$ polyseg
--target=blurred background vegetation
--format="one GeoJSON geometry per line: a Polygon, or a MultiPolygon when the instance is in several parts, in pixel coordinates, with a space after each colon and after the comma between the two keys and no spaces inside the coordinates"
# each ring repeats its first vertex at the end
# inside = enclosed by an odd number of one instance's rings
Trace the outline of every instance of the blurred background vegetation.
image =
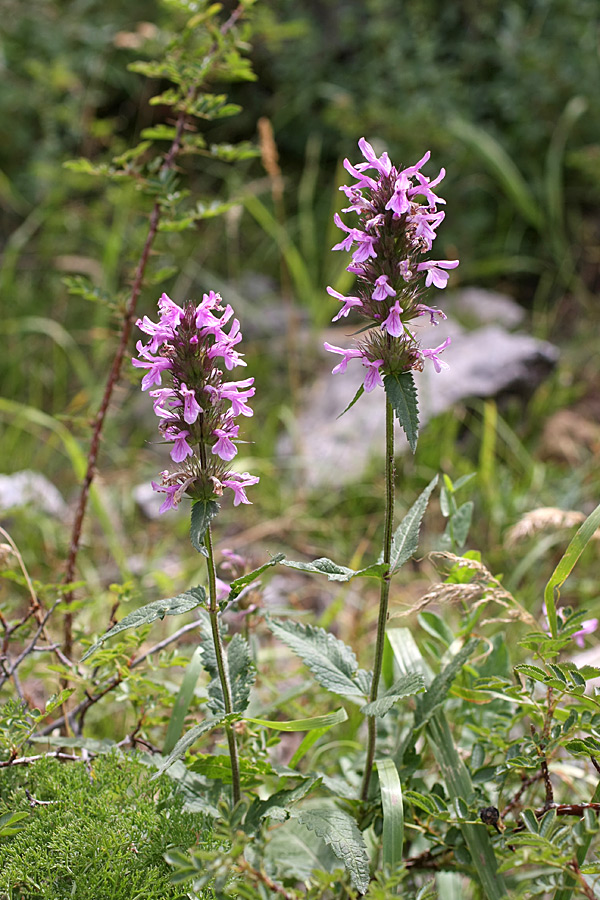
{"type": "MultiPolygon", "coordinates": [[[[324,289],[329,283],[345,288],[342,255],[329,253],[334,239],[331,216],[340,205],[341,160],[357,158],[356,141],[363,135],[406,166],[431,149],[433,165],[444,165],[447,214],[436,248],[440,258],[461,258],[453,286],[476,284],[507,292],[526,307],[534,332],[561,342],[562,364],[526,405],[518,401],[501,410],[474,402],[435,420],[424,430],[416,459],[404,459],[399,468],[399,505],[405,509],[440,468],[454,479],[473,471],[477,546],[525,602],[539,614],[542,585],[566,541],[565,533],[506,553],[502,535],[526,509],[552,505],[589,511],[599,499],[598,442],[579,446],[568,456],[543,431],[553,414],[570,405],[597,419],[597,290],[600,283],[600,121],[597,102],[600,77],[598,5],[594,0],[464,0],[450,4],[432,0],[259,0],[253,10],[250,55],[258,80],[223,87],[244,112],[210,125],[208,141],[256,140],[263,154],[234,166],[196,156],[182,164],[192,197],[235,199],[226,215],[199,223],[197,230],[159,235],[155,269],[169,272],[142,293],[138,314],[152,314],[163,289],[179,301],[215,287],[237,308],[244,329],[249,373],[256,377],[255,418],[248,423],[244,466],[262,476],[251,506],[221,518],[222,546],[253,547],[257,563],[283,543],[294,553],[326,555],[354,565],[378,552],[382,474],[376,470],[344,490],[310,496],[274,459],[277,437],[289,428],[297,410],[298,390],[319,359],[319,334],[334,312],[324,289]],[[284,321],[293,308],[297,351],[290,356],[284,321]]],[[[161,120],[161,110],[147,102],[162,87],[127,69],[131,61],[156,58],[176,21],[171,4],[136,0],[2,0],[0,120],[6,124],[0,148],[1,333],[0,374],[0,455],[3,474],[29,468],[45,473],[70,503],[76,496],[80,466],[116,343],[119,315],[146,232],[148,212],[131,187],[103,182],[64,167],[65,161],[82,155],[97,163],[136,144],[143,129],[161,120]]],[[[132,487],[156,477],[155,424],[134,372],[125,371],[105,432],[97,482],[105,518],[92,513],[79,563],[87,595],[104,598],[103,608],[93,627],[103,630],[115,593],[122,601],[186,588],[199,567],[186,539],[186,515],[148,521],[133,500],[132,487]],[[111,582],[128,582],[128,588],[107,594],[111,582]]],[[[33,574],[42,581],[60,581],[68,541],[69,523],[26,509],[11,512],[7,523],[33,574]]],[[[597,595],[591,570],[581,567],[576,595],[593,611],[597,595]]],[[[434,510],[428,527],[437,535],[445,524],[434,510]]]]}

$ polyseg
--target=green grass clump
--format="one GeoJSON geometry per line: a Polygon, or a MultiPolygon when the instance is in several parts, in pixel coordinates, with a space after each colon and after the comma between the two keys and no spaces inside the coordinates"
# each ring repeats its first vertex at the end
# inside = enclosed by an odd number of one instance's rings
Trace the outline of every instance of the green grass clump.
{"type": "Polygon", "coordinates": [[[61,763],[55,759],[43,759],[30,766],[2,770],[0,774],[0,816],[6,812],[27,811],[31,814],[20,832],[0,842],[0,900],[140,900],[183,900],[189,895],[170,883],[170,870],[163,857],[167,849],[174,847],[188,848],[195,843],[211,841],[211,832],[205,816],[182,810],[182,800],[173,794],[172,782],[166,777],[151,783],[151,771],[138,761],[122,756],[113,755],[84,762],[61,763]]]}

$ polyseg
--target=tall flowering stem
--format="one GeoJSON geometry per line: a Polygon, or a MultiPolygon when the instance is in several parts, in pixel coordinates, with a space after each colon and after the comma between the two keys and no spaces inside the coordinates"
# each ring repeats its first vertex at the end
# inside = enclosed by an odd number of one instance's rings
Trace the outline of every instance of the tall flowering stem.
{"type": "MultiPolygon", "coordinates": [[[[458,260],[434,260],[427,258],[445,215],[438,207],[446,202],[433,191],[445,175],[443,168],[433,181],[420,172],[431,156],[428,151],[415,165],[400,169],[393,165],[387,153],[378,157],[370,144],[362,137],[358,144],[364,160],[353,166],[346,158],[343,164],[355,182],[341,187],[350,204],[342,212],[358,215],[358,224],[347,225],[337,213],[333,219],[345,236],[332,249],[352,252],[352,260],[347,270],[357,276],[357,288],[352,296],[344,296],[331,286],[327,292],[342,304],[333,321],[352,316],[366,321],[360,329],[360,338],[348,349],[325,343],[326,350],[342,356],[333,370],[334,374],[343,373],[352,359],[359,359],[365,370],[364,381],[355,399],[382,386],[386,394],[386,474],[385,519],[382,557],[385,568],[382,579],[372,684],[370,701],[377,699],[381,676],[391,577],[390,571],[394,504],[394,414],[399,420],[414,453],[418,432],[418,407],[413,371],[423,369],[426,360],[431,360],[437,373],[448,366],[439,356],[451,342],[448,337],[435,348],[422,348],[414,326],[424,319],[435,325],[446,318],[443,311],[424,302],[425,291],[431,286],[444,290],[449,278],[449,271],[459,266],[458,260]]],[[[367,755],[360,797],[366,802],[376,749],[376,719],[371,715],[368,719],[367,755]]]]}
{"type": "MultiPolygon", "coordinates": [[[[164,293],[158,303],[160,313],[158,323],[146,317],[137,321],[138,328],[150,337],[147,343],[137,342],[138,357],[131,360],[134,366],[145,371],[141,387],[152,397],[161,435],[170,446],[170,457],[175,465],[161,473],[161,482],[151,482],[154,490],[165,495],[160,513],[176,507],[186,495],[193,500],[191,540],[196,549],[207,558],[208,611],[225,716],[230,716],[237,712],[234,706],[226,656],[220,631],[216,573],[210,522],[218,510],[218,501],[227,489],[232,490],[234,506],[250,503],[245,492],[246,488],[258,482],[258,477],[231,471],[230,464],[237,453],[239,426],[234,419],[240,415],[248,417],[254,414],[247,401],[255,394],[254,378],[225,382],[223,373],[245,365],[242,354],[236,349],[242,338],[239,323],[230,304],[224,305],[220,294],[210,291],[199,304],[188,303],[181,308],[164,293]]],[[[229,721],[226,728],[231,764],[234,805],[240,798],[239,760],[235,732],[229,721]]]]}

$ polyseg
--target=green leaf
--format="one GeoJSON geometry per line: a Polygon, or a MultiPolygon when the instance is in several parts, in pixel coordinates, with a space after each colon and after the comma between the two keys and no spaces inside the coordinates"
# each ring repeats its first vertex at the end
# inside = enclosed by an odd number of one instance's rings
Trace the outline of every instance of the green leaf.
{"type": "Polygon", "coordinates": [[[447,648],[452,644],[454,637],[452,632],[440,616],[436,613],[428,611],[424,611],[418,615],[418,621],[422,628],[442,643],[447,648]]]}
{"type": "Polygon", "coordinates": [[[514,667],[516,672],[539,682],[545,682],[548,678],[548,673],[539,667],[527,664],[519,664],[514,667]]]}
{"type": "Polygon", "coordinates": [[[600,503],[581,526],[569,544],[564,554],[555,569],[545,588],[544,595],[548,621],[552,637],[557,639],[558,633],[558,624],[556,610],[556,603],[560,596],[560,587],[571,573],[583,551],[600,525],[600,503]]]}
{"type": "Polygon", "coordinates": [[[282,559],[281,564],[287,567],[303,571],[311,572],[317,574],[325,574],[329,581],[348,582],[354,577],[361,576],[368,576],[377,577],[381,575],[383,571],[383,565],[379,562],[360,570],[356,570],[343,566],[338,565],[328,558],[320,558],[308,563],[282,559]]]}
{"type": "Polygon", "coordinates": [[[267,562],[256,569],[243,575],[231,582],[229,589],[229,594],[227,599],[227,603],[235,600],[246,586],[254,581],[265,571],[269,568],[285,560],[284,554],[277,554],[267,562]]]}
{"type": "Polygon", "coordinates": [[[329,691],[356,700],[365,700],[365,673],[358,669],[358,663],[352,649],[323,629],[314,626],[295,623],[290,621],[279,623],[269,620],[267,624],[273,634],[285,643],[298,656],[313,673],[318,682],[329,691]]]}
{"type": "Polygon", "coordinates": [[[467,501],[458,508],[451,518],[447,526],[446,531],[454,542],[458,548],[462,548],[466,542],[471,525],[474,503],[471,501],[467,501]]]}
{"type": "Polygon", "coordinates": [[[415,715],[415,725],[421,725],[429,720],[433,714],[444,701],[453,680],[479,645],[479,639],[471,639],[452,659],[446,666],[439,675],[434,678],[424,697],[417,700],[417,707],[415,715]]]}
{"type": "Polygon", "coordinates": [[[138,628],[150,624],[158,619],[162,620],[166,616],[182,615],[206,603],[206,593],[204,587],[198,586],[172,598],[153,602],[136,610],[124,617],[121,621],[102,636],[82,657],[82,662],[93,653],[106,641],[122,631],[132,628],[138,628]]]}
{"type": "Polygon", "coordinates": [[[185,718],[192,699],[194,695],[194,691],[202,666],[202,647],[196,647],[188,664],[171,714],[162,754],[168,755],[173,749],[183,730],[185,718]]]}
{"type": "Polygon", "coordinates": [[[436,805],[430,797],[415,791],[407,791],[405,794],[405,799],[413,805],[430,815],[436,815],[438,812],[436,805]]]}
{"type": "Polygon", "coordinates": [[[45,715],[51,714],[54,710],[58,708],[75,692],[75,688],[68,688],[61,691],[58,695],[54,694],[48,700],[45,707],[45,715]]]}
{"type": "Polygon", "coordinates": [[[415,453],[417,444],[419,423],[418,416],[418,398],[413,375],[411,371],[398,374],[389,374],[384,377],[384,387],[388,401],[391,405],[398,420],[405,433],[413,453],[415,453]]]}
{"type": "Polygon", "coordinates": [[[326,843],[345,867],[349,874],[353,885],[359,892],[365,893],[369,885],[369,859],[363,837],[353,818],[338,809],[303,809],[291,811],[290,815],[312,831],[326,843]]]}
{"type": "Polygon", "coordinates": [[[423,676],[419,673],[410,673],[407,675],[402,675],[385,693],[382,697],[361,707],[361,711],[364,715],[382,717],[388,712],[391,707],[397,703],[400,699],[420,693],[425,690],[425,684],[423,676]]]}
{"type": "Polygon", "coordinates": [[[11,837],[23,829],[25,826],[20,823],[29,818],[30,813],[24,812],[8,812],[0,815],[0,839],[11,837]]]}
{"type": "Polygon", "coordinates": [[[160,123],[158,125],[146,128],[142,130],[141,135],[142,139],[150,141],[155,140],[173,141],[175,138],[177,133],[175,127],[160,123]]]}
{"type": "Polygon", "coordinates": [[[297,788],[278,791],[265,800],[254,799],[244,820],[244,831],[252,833],[259,829],[261,820],[267,817],[275,821],[285,821],[289,815],[290,807],[305,797],[316,783],[320,781],[318,776],[314,775],[304,780],[297,788]]]}
{"type": "MultiPolygon", "coordinates": [[[[189,766],[192,771],[212,780],[219,780],[228,784],[232,783],[231,766],[231,760],[228,754],[221,755],[211,753],[207,754],[198,754],[189,766]]],[[[247,789],[257,786],[260,782],[264,782],[265,776],[277,776],[277,772],[268,760],[241,756],[239,760],[240,779],[247,789]]]]}
{"type": "MultiPolygon", "coordinates": [[[[247,641],[239,632],[232,638],[227,647],[227,661],[228,675],[232,698],[233,711],[237,713],[243,713],[247,705],[250,689],[254,682],[256,673],[247,641]]],[[[207,690],[208,696],[208,707],[214,715],[222,715],[225,711],[225,705],[210,621],[206,614],[199,623],[199,628],[201,640],[202,664],[204,668],[211,677],[207,690]]]]}
{"type": "Polygon", "coordinates": [[[360,398],[363,394],[365,389],[362,383],[355,394],[353,398],[342,412],[335,418],[340,419],[345,413],[349,411],[360,398]]]}
{"type": "Polygon", "coordinates": [[[539,834],[539,826],[538,821],[533,810],[531,809],[526,809],[521,812],[521,818],[525,826],[530,833],[535,834],[539,834]]]}
{"type": "Polygon", "coordinates": [[[243,713],[247,707],[251,688],[254,683],[256,675],[256,670],[250,653],[250,649],[247,640],[239,633],[235,633],[227,648],[227,660],[232,698],[232,707],[234,713],[243,713]]]}
{"type": "Polygon", "coordinates": [[[383,818],[383,829],[382,842],[384,871],[391,873],[396,872],[401,863],[404,835],[404,818],[401,782],[394,762],[390,759],[380,759],[375,762],[378,774],[381,794],[383,818]]]}
{"type": "Polygon", "coordinates": [[[196,550],[206,557],[208,553],[204,545],[204,537],[212,519],[216,516],[220,508],[216,501],[207,499],[194,502],[191,509],[191,516],[190,539],[192,544],[196,550]]]}
{"type": "Polygon", "coordinates": [[[186,753],[189,748],[202,736],[220,726],[225,722],[226,717],[222,716],[220,717],[206,720],[192,727],[177,743],[171,752],[161,764],[152,779],[153,780],[157,778],[164,772],[175,762],[186,753]]]}
{"type": "Polygon", "coordinates": [[[333,713],[302,719],[283,721],[266,720],[252,717],[244,716],[244,720],[268,728],[278,731],[289,732],[294,732],[309,731],[315,729],[329,728],[347,720],[348,716],[344,708],[340,708],[333,713]]]}
{"type": "Polygon", "coordinates": [[[409,559],[415,554],[418,548],[418,542],[421,524],[430,496],[437,484],[438,478],[437,474],[419,496],[398,527],[392,539],[390,572],[394,573],[409,559]]]}

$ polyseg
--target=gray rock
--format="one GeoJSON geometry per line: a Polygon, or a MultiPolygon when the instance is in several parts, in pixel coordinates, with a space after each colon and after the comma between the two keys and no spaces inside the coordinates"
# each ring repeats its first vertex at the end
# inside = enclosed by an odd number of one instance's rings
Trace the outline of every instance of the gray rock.
{"type": "Polygon", "coordinates": [[[462,323],[487,324],[497,323],[508,329],[515,328],[523,323],[525,316],[525,310],[509,296],[477,287],[469,287],[446,295],[443,307],[449,317],[457,316],[462,323]]]}
{"type": "MultiPolygon", "coordinates": [[[[282,439],[279,445],[280,457],[309,488],[342,486],[360,478],[373,456],[382,455],[384,443],[385,394],[379,389],[363,395],[351,409],[339,418],[363,381],[363,367],[351,360],[346,372],[333,376],[330,371],[319,374],[306,393],[302,409],[295,425],[295,432],[282,439]]],[[[450,334],[452,342],[442,357],[449,367],[436,374],[433,365],[427,365],[423,373],[416,373],[421,429],[431,418],[467,399],[496,397],[510,392],[528,396],[550,372],[558,360],[558,349],[552,345],[522,333],[512,333],[497,325],[486,325],[468,333],[450,319],[436,327],[423,329],[419,336],[424,347],[438,346],[450,334]]],[[[324,339],[335,345],[347,348],[353,342],[346,329],[330,329],[324,339]]],[[[398,453],[408,448],[404,435],[398,435],[398,453]]],[[[332,368],[340,358],[327,354],[332,368]]]]}
{"type": "Polygon", "coordinates": [[[58,489],[42,473],[31,470],[24,470],[8,475],[0,475],[0,512],[5,512],[14,508],[29,505],[48,515],[61,519],[66,517],[67,511],[67,505],[58,489]]]}

